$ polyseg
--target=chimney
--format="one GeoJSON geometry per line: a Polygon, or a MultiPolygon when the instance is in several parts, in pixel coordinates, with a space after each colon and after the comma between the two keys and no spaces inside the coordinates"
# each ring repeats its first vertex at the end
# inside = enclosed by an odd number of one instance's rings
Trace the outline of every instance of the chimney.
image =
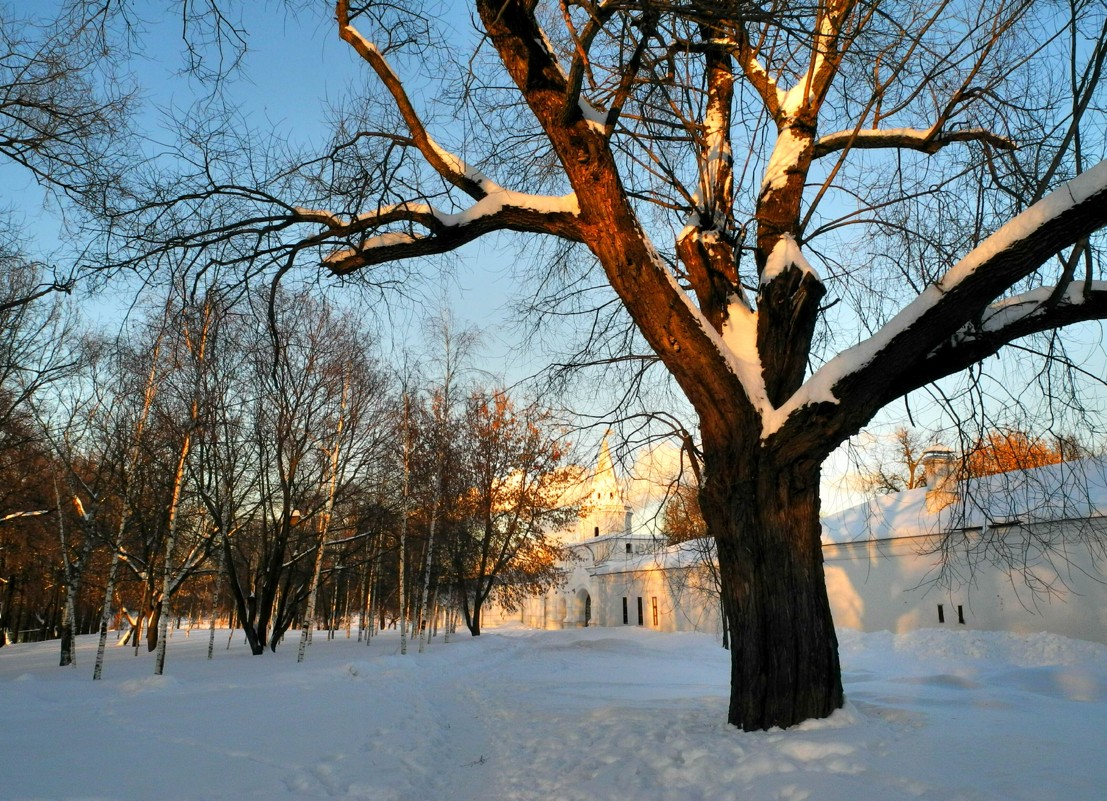
{"type": "Polygon", "coordinates": [[[955,473],[955,458],[953,452],[946,447],[935,446],[926,449],[921,458],[926,489],[926,508],[928,512],[935,513],[947,507],[958,500],[955,473]]]}

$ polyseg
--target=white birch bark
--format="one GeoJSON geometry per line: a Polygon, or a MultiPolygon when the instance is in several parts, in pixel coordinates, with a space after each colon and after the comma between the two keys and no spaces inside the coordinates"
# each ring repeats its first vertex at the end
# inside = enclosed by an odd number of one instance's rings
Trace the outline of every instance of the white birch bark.
{"type": "Polygon", "coordinates": [[[304,661],[307,646],[310,642],[313,633],[318,584],[326,547],[326,524],[324,520],[320,535],[310,583],[308,600],[301,627],[297,658],[298,663],[304,661]]]}
{"type": "Polygon", "coordinates": [[[418,652],[423,654],[427,636],[427,607],[433,561],[433,551],[439,504],[439,493],[435,493],[434,507],[430,521],[424,569],[424,578],[421,601],[419,607],[419,613],[417,617],[417,623],[419,634],[419,641],[418,652]]]}
{"type": "Polygon", "coordinates": [[[120,559],[120,550],[115,547],[105,587],[104,599],[99,630],[99,635],[93,675],[93,680],[100,680],[102,676],[102,671],[108,631],[113,613],[112,602],[116,576],[120,559]]]}
{"type": "Polygon", "coordinates": [[[143,405],[134,430],[131,446],[120,471],[124,479],[121,495],[121,507],[113,550],[113,557],[106,586],[93,680],[101,679],[108,630],[112,615],[112,604],[116,572],[122,557],[121,542],[128,517],[129,491],[129,478],[137,461],[140,441],[145,427],[157,388],[157,366],[164,329],[164,325],[156,339],[152,353],[151,365],[144,391],[143,405]]]}
{"type": "MultiPolygon", "coordinates": [[[[178,458],[169,510],[162,580],[162,589],[159,605],[158,638],[155,661],[155,675],[163,675],[167,643],[168,623],[170,612],[170,598],[173,588],[172,577],[172,556],[176,543],[176,532],[180,498],[183,482],[185,464],[190,450],[192,433],[191,428],[185,435],[178,458]]],[[[198,409],[198,404],[193,404],[193,422],[198,409]]]]}
{"type": "Polygon", "coordinates": [[[340,455],[341,443],[349,385],[349,380],[346,376],[344,380],[339,415],[337,423],[334,444],[331,455],[330,474],[330,484],[325,508],[322,516],[318,546],[309,591],[308,603],[301,629],[297,658],[297,662],[303,662],[313,629],[319,581],[326,546],[329,527],[337,486],[338,466],[340,455]]]}
{"type": "Polygon", "coordinates": [[[410,501],[411,437],[410,414],[410,397],[405,389],[403,400],[403,434],[404,438],[403,453],[403,471],[398,584],[398,590],[400,613],[400,631],[401,635],[400,654],[407,654],[407,644],[405,579],[406,537],[410,501]]]}
{"type": "Polygon", "coordinates": [[[168,514],[165,553],[162,580],[162,593],[159,602],[159,625],[155,664],[155,675],[162,675],[165,661],[171,596],[173,591],[172,556],[175,547],[180,499],[184,480],[185,467],[191,447],[192,437],[199,423],[200,407],[200,372],[203,368],[209,327],[213,310],[209,301],[204,307],[202,322],[198,340],[186,342],[196,361],[197,376],[191,404],[188,425],[183,438],[176,468],[168,514]]]}

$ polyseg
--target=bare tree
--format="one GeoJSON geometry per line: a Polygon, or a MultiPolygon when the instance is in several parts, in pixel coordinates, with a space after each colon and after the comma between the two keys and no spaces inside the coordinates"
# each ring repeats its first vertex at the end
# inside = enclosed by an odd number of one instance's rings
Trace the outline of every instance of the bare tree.
{"type": "Polygon", "coordinates": [[[568,446],[550,411],[534,404],[518,408],[505,391],[475,391],[469,395],[463,417],[457,424],[460,441],[455,445],[462,459],[452,488],[458,495],[452,502],[453,531],[447,544],[451,584],[457,588],[464,620],[472,635],[480,635],[483,606],[491,597],[507,610],[516,609],[526,596],[543,593],[562,579],[559,563],[563,555],[560,547],[546,533],[565,528],[578,518],[579,507],[566,501],[566,492],[571,482],[567,464],[568,446]]]}
{"type": "Polygon", "coordinates": [[[237,262],[252,270],[269,263],[285,272],[315,253],[334,275],[388,278],[403,261],[442,254],[495,231],[539,234],[561,243],[559,265],[598,264],[621,309],[603,342],[624,344],[637,363],[661,363],[698,418],[701,512],[717,547],[725,611],[733,640],[730,722],[747,730],[789,725],[833,712],[843,702],[837,646],[824,584],[818,515],[820,466],[829,454],[889,403],[941,379],[963,372],[1017,340],[1107,316],[1107,286],[1100,280],[1099,231],[1107,221],[1107,166],[1097,116],[1102,106],[1107,24],[1100,2],[1074,0],[1066,6],[1017,0],[830,1],[813,4],[598,2],[539,4],[522,0],[474,0],[483,37],[472,74],[457,73],[452,87],[470,127],[443,143],[396,70],[426,56],[428,19],[396,4],[359,6],[338,0],[338,34],[366,64],[381,88],[340,131],[324,159],[233,188],[213,180],[188,198],[195,219],[178,218],[165,246],[200,252],[239,241],[237,262]]]}
{"type": "Polygon", "coordinates": [[[369,352],[370,336],[359,325],[343,318],[334,307],[307,294],[278,290],[267,312],[265,302],[256,301],[257,316],[250,316],[234,347],[247,354],[247,368],[234,386],[249,400],[240,410],[224,409],[231,414],[207,444],[202,497],[221,534],[226,570],[239,621],[255,654],[274,649],[298,617],[306,627],[314,622],[302,617],[302,605],[310,594],[312,567],[332,530],[331,511],[372,476],[371,468],[384,446],[383,410],[388,405],[384,381],[369,352]],[[249,454],[250,465],[239,464],[235,449],[249,454]]]}
{"type": "Polygon", "coordinates": [[[856,466],[858,485],[861,492],[869,494],[881,494],[894,493],[923,486],[925,477],[922,467],[922,458],[928,442],[923,434],[913,429],[900,426],[893,431],[888,441],[881,441],[874,437],[869,441],[853,447],[851,460],[856,466]]]}
{"type": "MultiPolygon", "coordinates": [[[[942,25],[945,5],[920,6],[921,14],[884,16],[874,5],[842,0],[766,21],[752,7],[725,10],[608,4],[564,13],[566,36],[551,40],[530,4],[476,3],[490,41],[532,116],[571,193],[555,198],[515,194],[435,144],[387,60],[355,26],[347,3],[338,3],[340,33],[376,73],[407,124],[412,146],[443,181],[471,199],[463,219],[446,218],[422,197],[385,205],[349,221],[321,213],[316,219],[346,245],[325,260],[339,274],[398,258],[441,252],[495,228],[534,231],[582,243],[594,254],[640,332],[688,397],[699,417],[704,479],[700,502],[709,531],[717,540],[724,604],[734,638],[730,722],[752,730],[828,714],[842,702],[836,643],[823,583],[818,519],[819,467],[828,453],[894,398],[975,363],[1018,337],[1107,314],[1107,294],[1090,273],[1078,280],[1073,269],[1106,219],[1105,167],[1096,167],[1049,196],[1048,187],[1083,167],[1071,144],[1082,138],[1080,106],[1096,98],[1103,45],[1069,54],[1081,76],[1067,86],[1070,137],[1050,139],[1046,114],[1032,128],[1012,104],[983,100],[1016,90],[1011,76],[1036,74],[1035,53],[1015,57],[1012,38],[1051,23],[1100,35],[1089,5],[1057,24],[1025,3],[981,4],[962,30],[942,25]],[[859,215],[824,222],[815,214],[824,195],[846,184],[847,169],[871,150],[896,152],[899,164],[951,151],[943,191],[981,180],[979,224],[965,220],[949,241],[925,248],[918,232],[911,238],[919,267],[901,313],[883,312],[869,337],[810,367],[828,285],[803,255],[802,243],[859,215]],[[635,156],[645,173],[655,168],[682,220],[671,261],[652,242],[637,194],[653,186],[627,171],[635,156]],[[743,125],[749,144],[776,136],[748,217],[738,210],[733,145],[743,125]],[[1058,167],[1025,181],[1026,162],[1008,157],[1017,135],[1033,137],[1058,167]],[[697,155],[691,184],[679,180],[688,160],[671,161],[665,129],[697,155]],[[751,249],[754,284],[744,284],[738,256],[751,249]],[[1005,226],[999,224],[1029,202],[1034,204],[1005,226]],[[1003,180],[987,179],[1002,164],[1003,180]]],[[[902,179],[879,199],[869,192],[861,217],[889,227],[895,215],[878,212],[882,202],[910,201],[917,190],[902,179]]],[[[910,214],[912,203],[899,202],[897,214],[910,214]]]]}

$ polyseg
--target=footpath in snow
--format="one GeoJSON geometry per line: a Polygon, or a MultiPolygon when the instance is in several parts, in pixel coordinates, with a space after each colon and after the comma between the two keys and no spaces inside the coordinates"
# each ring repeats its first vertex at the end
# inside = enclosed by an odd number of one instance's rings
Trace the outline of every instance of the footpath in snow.
{"type": "Polygon", "coordinates": [[[0,648],[0,801],[59,799],[147,801],[354,799],[377,801],[653,801],[760,801],[1029,800],[1101,801],[1107,797],[1107,647],[1053,636],[936,630],[901,635],[840,632],[848,706],[831,718],[784,732],[744,734],[726,725],[728,655],[710,637],[627,628],[540,632],[512,628],[491,630],[477,639],[461,633],[447,645],[437,638],[419,655],[414,644],[403,657],[391,632],[369,645],[317,635],[304,663],[296,664],[295,646],[254,658],[239,637],[220,633],[213,661],[206,660],[207,632],[173,633],[164,676],[153,677],[153,656],[112,648],[102,682],[91,681],[95,638],[80,638],[77,668],[57,668],[58,642],[0,648]]]}

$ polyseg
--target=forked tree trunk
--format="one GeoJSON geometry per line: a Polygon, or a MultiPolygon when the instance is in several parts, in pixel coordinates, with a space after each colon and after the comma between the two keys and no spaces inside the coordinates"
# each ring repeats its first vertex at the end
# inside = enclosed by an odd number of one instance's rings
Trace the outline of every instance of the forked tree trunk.
{"type": "Polygon", "coordinates": [[[731,637],[731,699],[727,721],[748,731],[788,727],[808,719],[827,717],[843,704],[837,641],[825,585],[819,523],[819,467],[780,466],[763,463],[744,471],[740,465],[712,464],[710,454],[705,454],[707,480],[701,495],[702,511],[709,530],[717,539],[723,606],[731,637]],[[712,475],[734,476],[737,480],[712,481],[712,475]]]}

